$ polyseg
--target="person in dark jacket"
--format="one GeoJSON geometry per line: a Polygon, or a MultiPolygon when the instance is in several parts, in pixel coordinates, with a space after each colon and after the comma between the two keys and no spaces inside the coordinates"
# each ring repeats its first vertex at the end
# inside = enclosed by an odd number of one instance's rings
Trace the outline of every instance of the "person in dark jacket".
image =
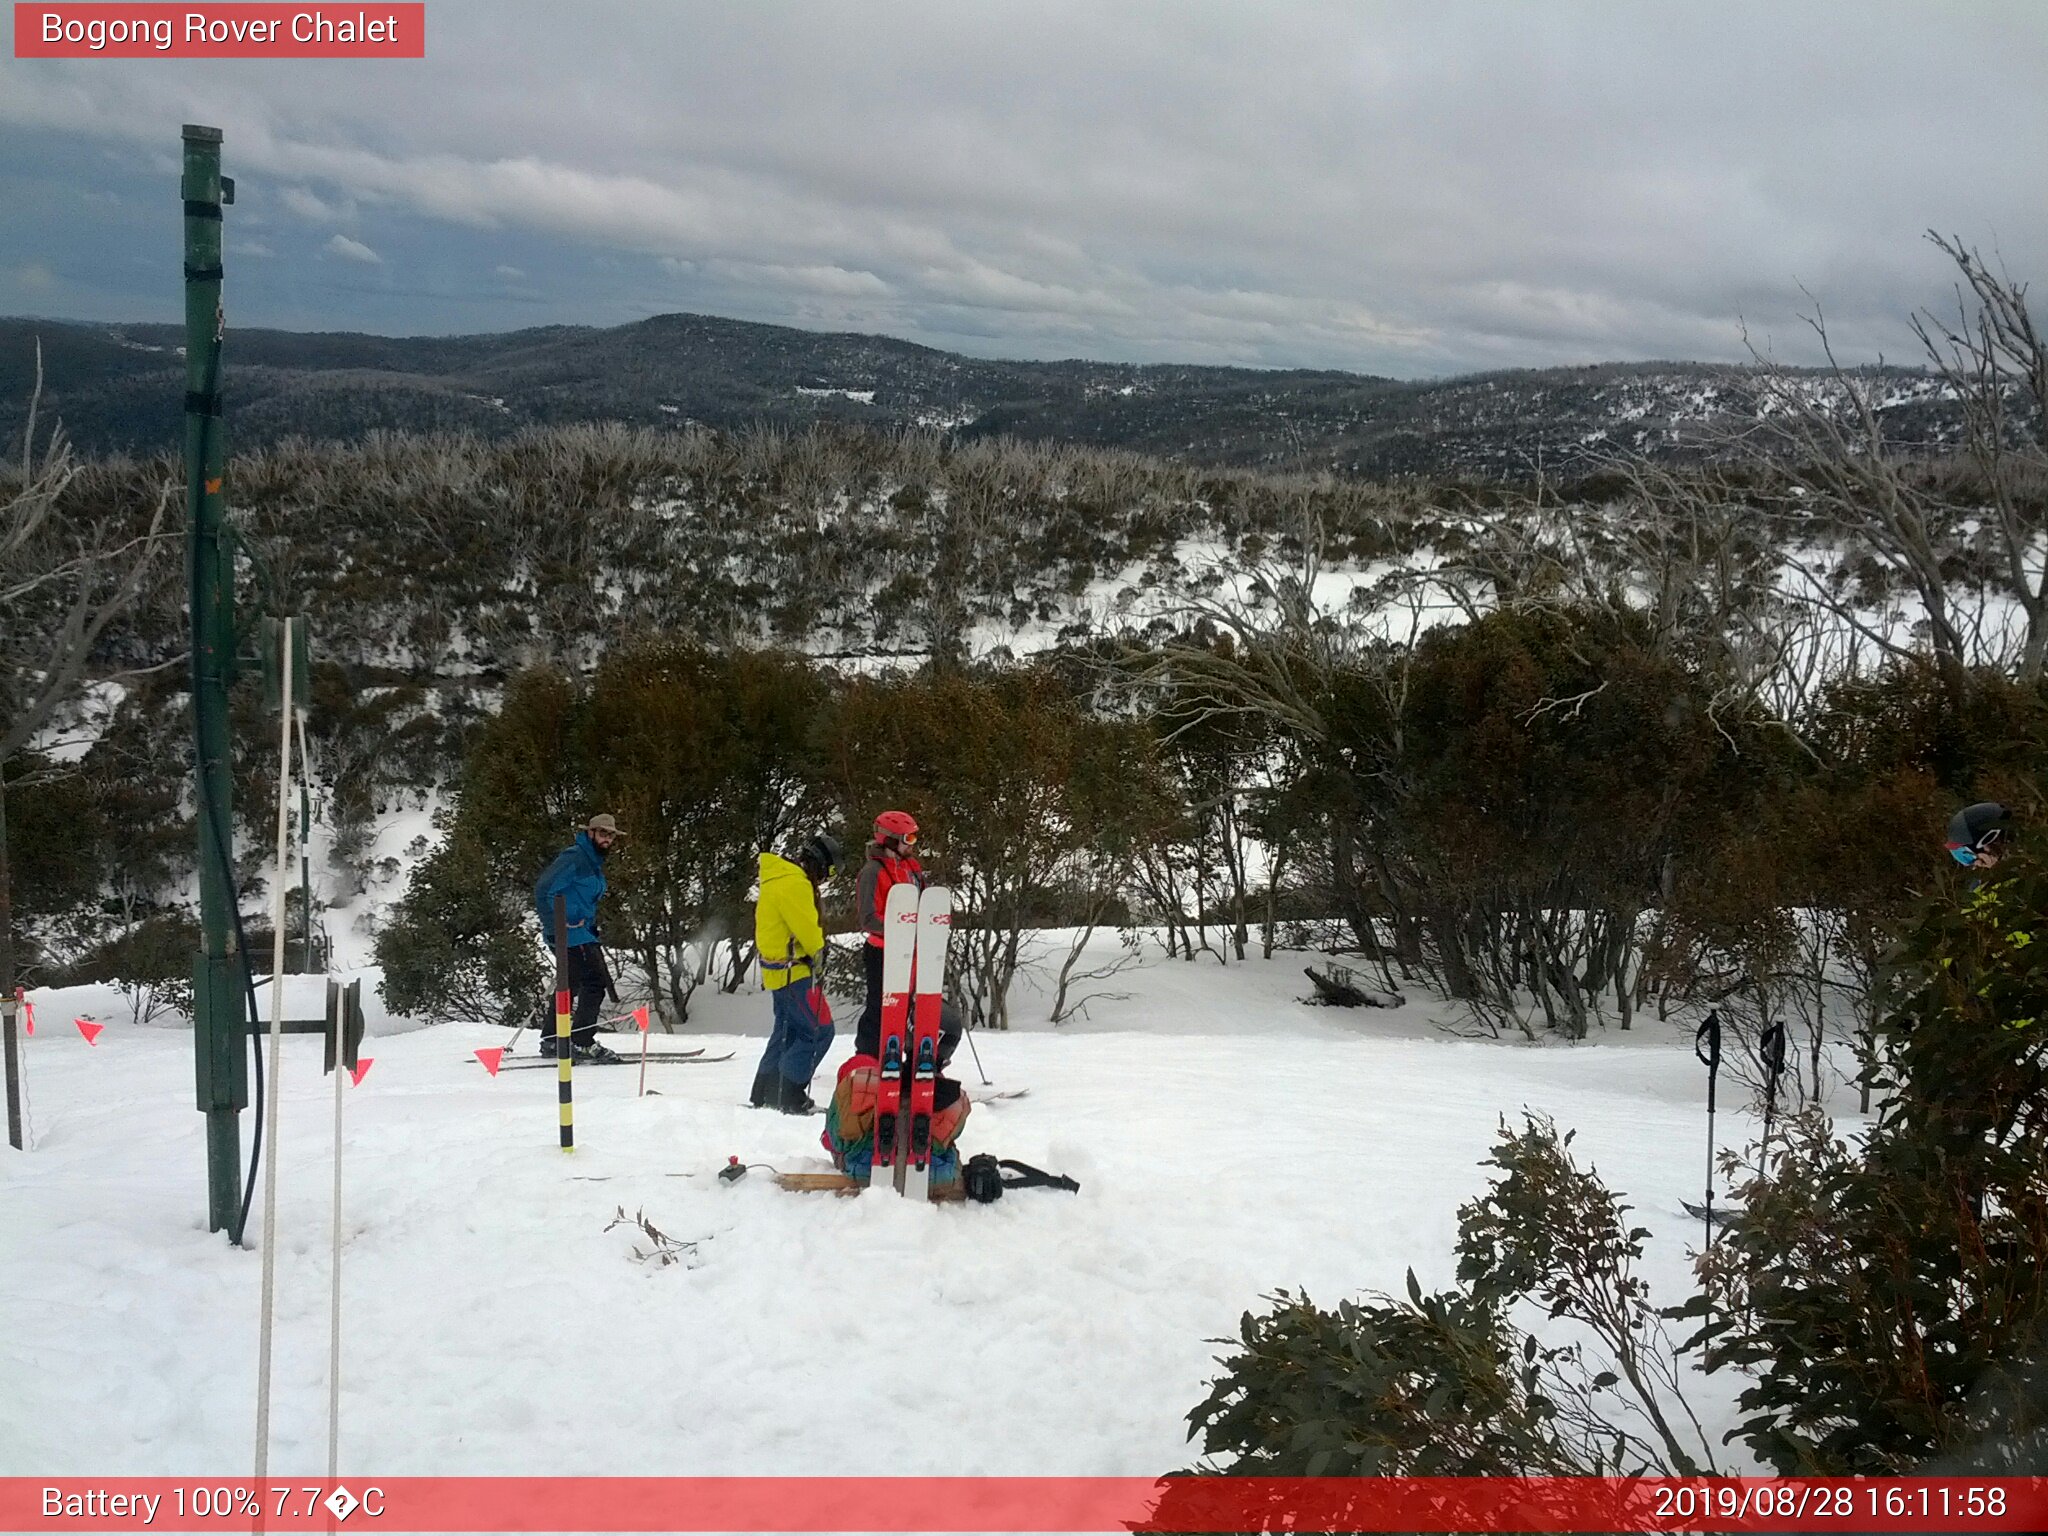
{"type": "Polygon", "coordinates": [[[2006,805],[1996,802],[1980,802],[1959,810],[1949,824],[1945,847],[1957,862],[1975,871],[1984,871],[1995,867],[2004,853],[2011,836],[2011,811],[2006,805]]]}
{"type": "MultiPolygon", "coordinates": [[[[569,848],[560,853],[536,881],[533,896],[542,934],[551,952],[556,944],[554,906],[556,895],[564,897],[566,913],[566,984],[574,998],[571,1037],[575,1060],[617,1060],[617,1055],[595,1041],[599,1010],[613,986],[603,954],[597,922],[597,906],[607,889],[603,865],[621,832],[610,814],[594,815],[569,848]]],[[[543,1056],[554,1056],[558,1047],[555,1034],[543,1032],[540,1049],[543,1056]]]]}

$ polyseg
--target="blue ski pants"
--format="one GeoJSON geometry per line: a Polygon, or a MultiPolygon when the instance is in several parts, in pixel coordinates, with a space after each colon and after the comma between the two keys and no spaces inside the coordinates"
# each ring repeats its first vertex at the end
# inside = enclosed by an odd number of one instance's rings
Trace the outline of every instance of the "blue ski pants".
{"type": "Polygon", "coordinates": [[[778,1075],[798,1088],[808,1086],[835,1037],[834,1026],[819,1021],[811,997],[812,981],[807,977],[772,991],[773,1028],[756,1076],[762,1078],[778,1075]]]}

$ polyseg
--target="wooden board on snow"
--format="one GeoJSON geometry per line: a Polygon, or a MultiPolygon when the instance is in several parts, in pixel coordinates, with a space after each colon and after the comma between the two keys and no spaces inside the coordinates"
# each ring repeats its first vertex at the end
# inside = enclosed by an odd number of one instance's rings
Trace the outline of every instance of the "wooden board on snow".
{"type": "MultiPolygon", "coordinates": [[[[867,1186],[851,1176],[837,1172],[793,1172],[777,1174],[775,1180],[779,1187],[798,1192],[829,1192],[839,1195],[858,1195],[867,1186]]],[[[934,1202],[964,1200],[964,1185],[957,1180],[952,1184],[935,1188],[930,1195],[934,1202]]]]}

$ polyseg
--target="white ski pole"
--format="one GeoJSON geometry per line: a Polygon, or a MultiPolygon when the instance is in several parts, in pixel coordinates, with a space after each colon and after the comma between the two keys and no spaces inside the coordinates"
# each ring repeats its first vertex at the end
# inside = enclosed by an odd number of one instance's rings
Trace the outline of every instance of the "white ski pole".
{"type": "Polygon", "coordinates": [[[349,1013],[345,994],[334,990],[333,1022],[334,1032],[334,1120],[330,1342],[330,1364],[328,1478],[331,1483],[338,1478],[339,1378],[341,1355],[342,1170],[344,1077],[348,1075],[346,1044],[349,1013]]]}
{"type": "Polygon", "coordinates": [[[255,1477],[260,1489],[267,1474],[274,1295],[277,1170],[280,1154],[278,1123],[282,1095],[281,1058],[286,873],[288,860],[292,706],[292,620],[287,616],[282,626],[280,770],[278,780],[277,858],[273,894],[273,956],[269,1060],[270,1083],[266,1137],[269,1149],[266,1164],[256,1438],[255,1477]]]}

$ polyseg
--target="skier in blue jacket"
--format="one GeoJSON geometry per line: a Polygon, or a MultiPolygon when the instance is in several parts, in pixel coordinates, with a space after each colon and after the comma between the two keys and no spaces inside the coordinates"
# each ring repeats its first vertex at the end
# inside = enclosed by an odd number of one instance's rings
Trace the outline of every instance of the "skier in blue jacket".
{"type": "MultiPolygon", "coordinates": [[[[574,996],[571,1039],[576,1061],[618,1060],[617,1055],[595,1041],[599,1010],[612,985],[599,938],[597,907],[607,888],[602,867],[620,832],[611,814],[594,815],[572,845],[553,860],[535,884],[533,893],[536,912],[545,941],[552,952],[555,940],[555,896],[565,898],[567,986],[574,996]]],[[[556,1055],[556,1036],[543,1032],[540,1048],[542,1056],[556,1055]]]]}

